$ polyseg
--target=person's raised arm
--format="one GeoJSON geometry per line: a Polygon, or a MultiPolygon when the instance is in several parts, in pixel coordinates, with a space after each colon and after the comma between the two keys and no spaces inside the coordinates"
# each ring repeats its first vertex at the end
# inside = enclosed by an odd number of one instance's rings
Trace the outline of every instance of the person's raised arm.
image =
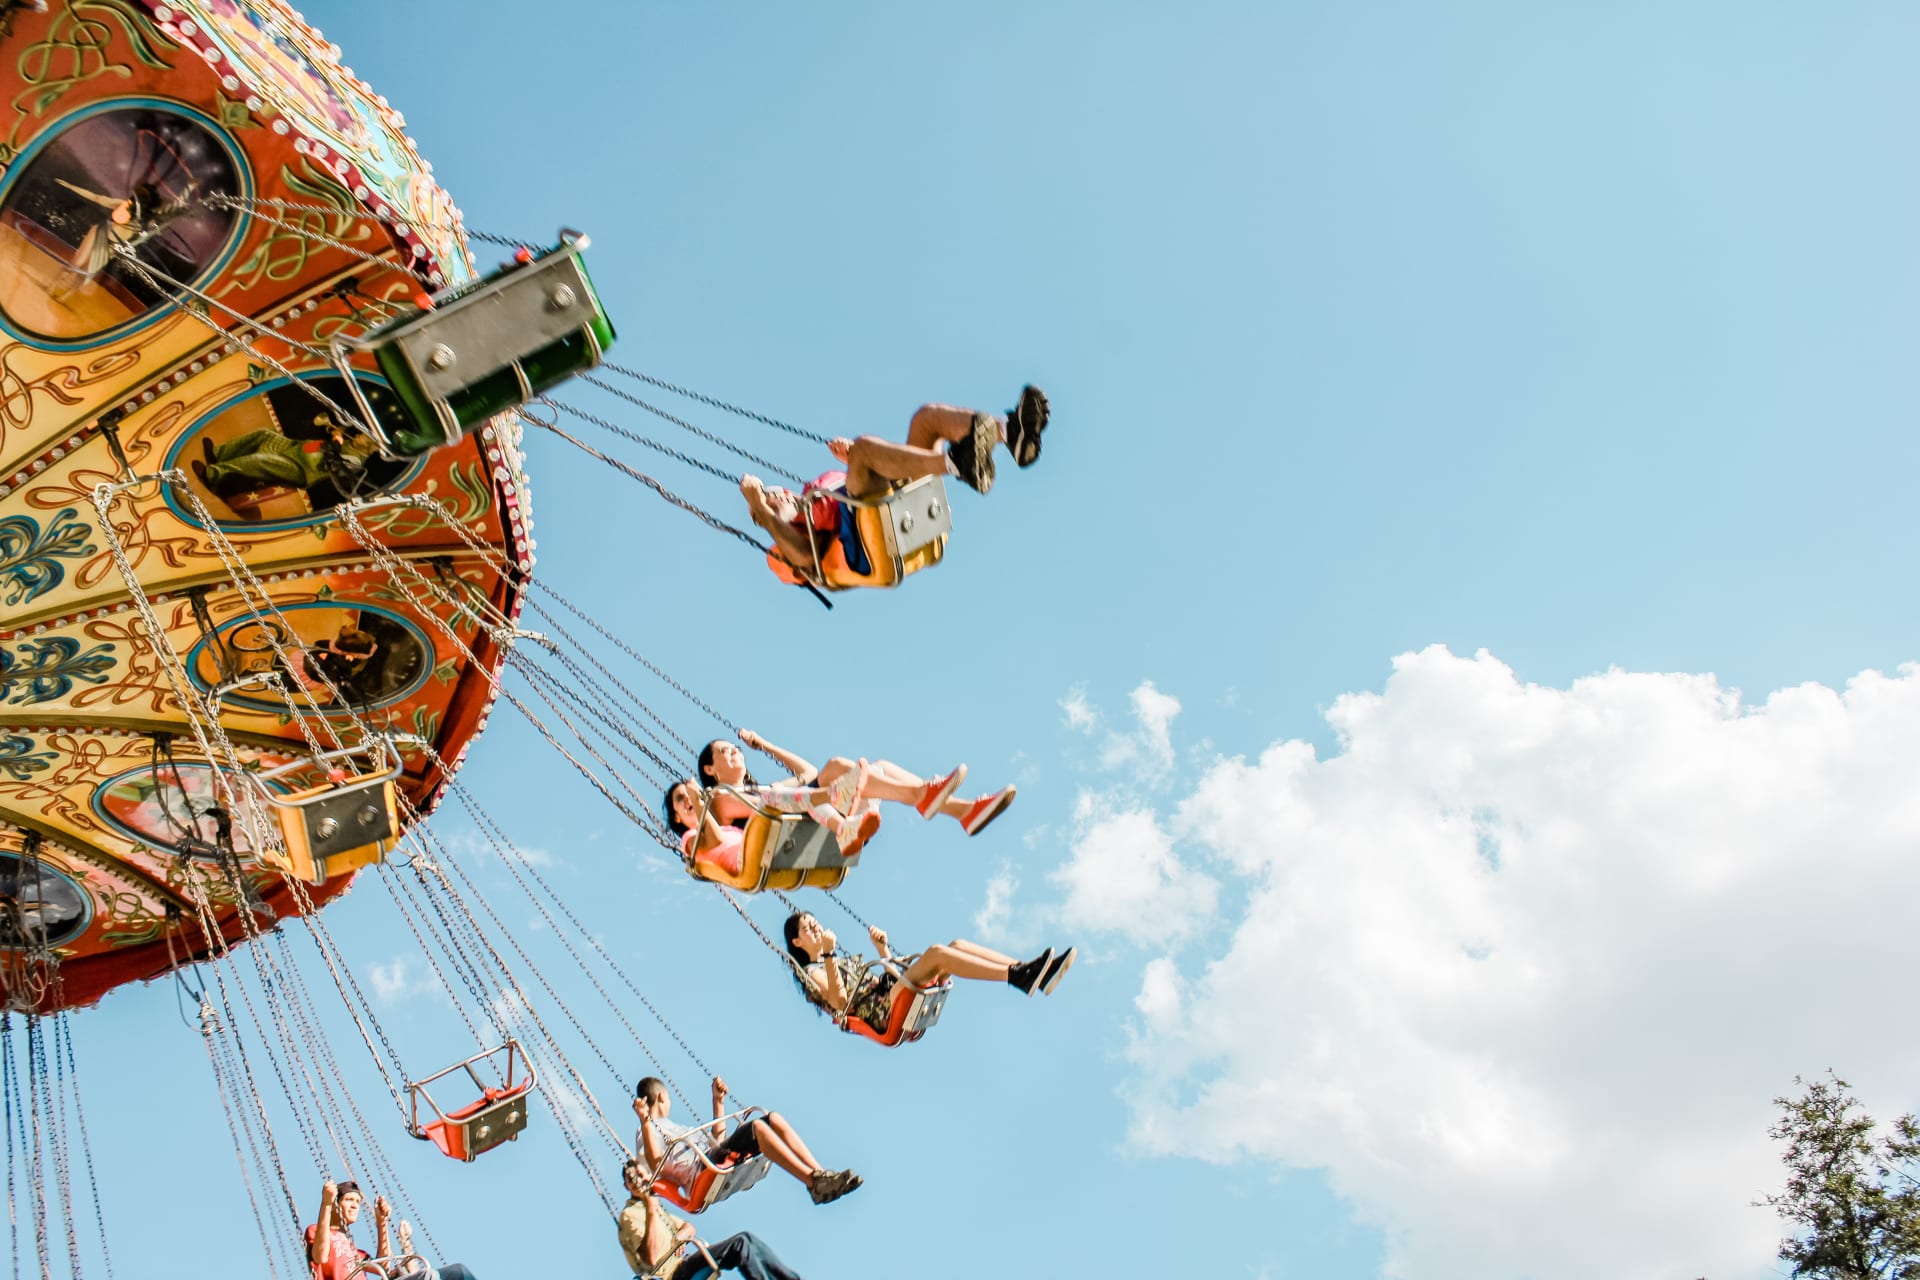
{"type": "Polygon", "coordinates": [[[323,1183],[321,1204],[313,1239],[308,1246],[309,1261],[323,1268],[329,1259],[333,1212],[337,1195],[337,1186],[333,1181],[323,1183]]]}
{"type": "Polygon", "coordinates": [[[389,1223],[391,1215],[391,1207],[384,1195],[377,1195],[374,1202],[374,1215],[376,1230],[376,1257],[384,1258],[393,1257],[389,1233],[389,1223]]]}
{"type": "Polygon", "coordinates": [[[837,939],[831,931],[823,930],[822,935],[825,945],[821,960],[823,972],[823,985],[822,994],[825,1005],[834,1014],[844,1014],[849,1004],[849,997],[837,960],[837,939]]]}
{"type": "Polygon", "coordinates": [[[740,741],[745,745],[760,751],[774,759],[801,785],[814,785],[819,772],[808,760],[765,739],[751,730],[744,729],[739,732],[740,741]]]}
{"type": "Polygon", "coordinates": [[[723,1118],[728,1091],[725,1081],[716,1076],[712,1082],[712,1101],[714,1116],[714,1122],[710,1128],[711,1136],[716,1145],[726,1139],[726,1130],[723,1118]]]}

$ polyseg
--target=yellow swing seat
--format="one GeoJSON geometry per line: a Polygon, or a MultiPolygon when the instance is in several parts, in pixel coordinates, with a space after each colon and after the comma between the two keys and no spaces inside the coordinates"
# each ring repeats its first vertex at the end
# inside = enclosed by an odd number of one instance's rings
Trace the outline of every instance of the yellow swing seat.
{"type": "Polygon", "coordinates": [[[849,564],[837,538],[828,539],[824,556],[815,537],[814,584],[828,591],[892,587],[942,559],[952,526],[944,477],[932,476],[910,482],[877,499],[858,499],[838,490],[809,486],[802,495],[802,511],[812,511],[815,499],[825,499],[851,511],[856,532],[871,567],[867,573],[857,573],[849,564]]]}
{"type": "Polygon", "coordinates": [[[398,816],[396,780],[403,769],[400,754],[389,739],[380,737],[367,744],[330,751],[246,776],[254,781],[254,789],[272,808],[285,844],[285,856],[270,848],[262,850],[262,859],[316,886],[377,861],[396,843],[401,829],[398,816]],[[315,765],[331,772],[330,763],[365,754],[376,749],[381,760],[367,772],[334,779],[288,794],[280,794],[265,784],[279,777],[315,765]]]}
{"type": "Polygon", "coordinates": [[[833,833],[806,814],[774,811],[760,804],[751,796],[728,784],[717,784],[706,792],[702,810],[702,827],[716,797],[724,791],[753,810],[743,834],[741,868],[737,874],[726,874],[709,862],[697,866],[694,856],[686,857],[687,870],[696,878],[716,882],[741,892],[788,891],[800,888],[836,889],[859,860],[859,849],[842,852],[833,833]]]}

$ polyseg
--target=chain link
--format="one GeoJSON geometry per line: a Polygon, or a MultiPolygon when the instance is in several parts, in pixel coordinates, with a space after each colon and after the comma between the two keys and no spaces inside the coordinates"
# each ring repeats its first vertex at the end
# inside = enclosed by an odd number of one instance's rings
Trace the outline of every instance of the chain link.
{"type": "MultiPolygon", "coordinates": [[[[804,478],[711,432],[697,426],[591,374],[582,374],[581,380],[719,447],[796,485],[805,486],[804,478]]],[[[653,447],[659,447],[645,437],[619,428],[610,428],[625,437],[653,447]]]]}
{"type": "Polygon", "coordinates": [[[610,371],[706,405],[779,430],[824,446],[830,443],[830,438],[785,422],[666,381],[640,371],[609,362],[603,362],[603,367],[610,371]]]}

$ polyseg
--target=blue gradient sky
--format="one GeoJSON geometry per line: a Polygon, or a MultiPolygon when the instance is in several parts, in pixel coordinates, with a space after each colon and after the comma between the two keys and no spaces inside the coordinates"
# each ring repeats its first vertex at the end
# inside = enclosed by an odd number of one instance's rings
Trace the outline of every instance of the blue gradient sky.
{"type": "MultiPolygon", "coordinates": [[[[1028,379],[1053,395],[1043,463],[960,505],[948,563],[902,592],[846,599],[830,614],[773,582],[741,548],[537,432],[530,448],[541,575],[737,721],[809,755],[867,754],[1021,784],[1017,808],[980,840],[893,820],[848,890],[902,947],[974,932],[993,875],[1019,881],[1010,942],[1065,941],[1055,883],[1083,787],[1172,796],[1209,761],[1293,736],[1335,749],[1322,712],[1344,693],[1381,687],[1394,655],[1431,644],[1494,651],[1527,679],[1557,686],[1605,668],[1712,673],[1755,694],[1913,659],[1914,341],[1920,334],[1913,8],[1890,4],[975,3],[963,6],[313,0],[306,13],[396,106],[474,228],[539,239],[583,227],[626,363],[829,433],[897,433],[924,399],[1003,409],[1028,379]],[[1117,778],[1059,705],[1076,687],[1115,720],[1143,679],[1182,702],[1177,759],[1152,780],[1117,778]]],[[[827,1160],[868,1176],[857,1196],[820,1210],[780,1176],[709,1215],[711,1234],[751,1227],[810,1278],[1194,1274],[1338,1279],[1378,1275],[1393,1215],[1353,1206],[1319,1173],[1207,1143],[1186,1159],[1135,1151],[1129,1107],[1157,1086],[1129,1058],[1143,965],[1156,954],[1118,933],[1084,937],[1081,967],[1048,1002],[965,989],[928,1043],[890,1054],[830,1033],[723,903],[689,884],[504,711],[473,753],[466,776],[692,1044],[750,1100],[783,1109],[827,1160]]],[[[119,993],[75,1023],[119,1272],[145,1277],[251,1273],[258,1251],[201,1051],[164,985],[119,993]]],[[[405,1139],[346,1031],[337,1040],[437,1237],[482,1278],[622,1274],[611,1228],[551,1125],[466,1168],[405,1139]]],[[[328,912],[335,933],[371,967],[411,945],[375,886],[328,912]]],[[[462,1051],[450,1014],[417,995],[390,1016],[410,1067],[462,1051]]],[[[622,455],[731,518],[738,498],[723,484],[627,448],[622,455]]],[[[803,472],[821,462],[807,445],[739,423],[741,441],[803,472]]],[[[550,971],[582,1018],[612,1025],[562,959],[550,971]]],[[[658,684],[656,706],[696,741],[714,730],[658,684]]],[[[1203,930],[1184,954],[1201,967],[1224,942],[1203,930]]],[[[590,1078],[608,1105],[632,1083],[590,1078]]]]}

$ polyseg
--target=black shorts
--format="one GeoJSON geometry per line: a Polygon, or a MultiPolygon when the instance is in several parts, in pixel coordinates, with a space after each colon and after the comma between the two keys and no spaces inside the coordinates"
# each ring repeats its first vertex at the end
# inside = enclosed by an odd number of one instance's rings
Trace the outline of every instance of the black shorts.
{"type": "Polygon", "coordinates": [[[737,1126],[724,1143],[717,1148],[716,1155],[734,1155],[744,1159],[760,1155],[761,1149],[752,1121],[746,1121],[737,1126]]]}

